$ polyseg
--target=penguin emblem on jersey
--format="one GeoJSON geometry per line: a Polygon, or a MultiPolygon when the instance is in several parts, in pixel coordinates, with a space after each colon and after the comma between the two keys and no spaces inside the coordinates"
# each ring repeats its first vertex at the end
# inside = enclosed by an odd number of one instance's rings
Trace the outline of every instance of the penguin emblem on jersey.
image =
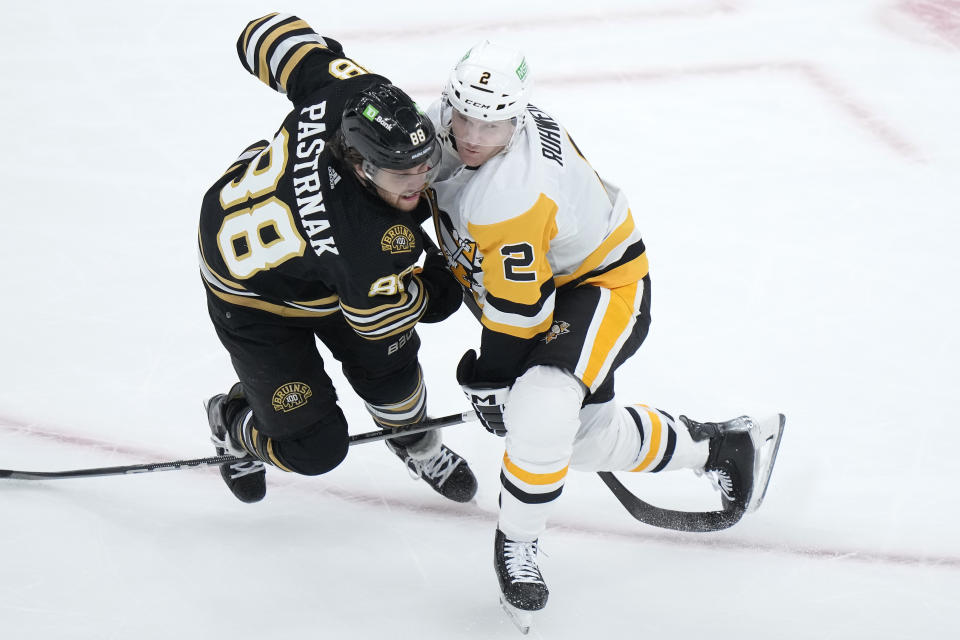
{"type": "Polygon", "coordinates": [[[548,344],[563,334],[568,334],[570,325],[564,321],[554,321],[543,339],[543,342],[548,344]]]}
{"type": "Polygon", "coordinates": [[[468,238],[461,237],[452,224],[446,212],[440,211],[437,229],[441,248],[447,259],[448,265],[453,275],[462,286],[472,291],[476,297],[480,292],[480,281],[477,276],[482,274],[480,263],[482,259],[477,250],[476,242],[468,238]]]}
{"type": "Polygon", "coordinates": [[[404,225],[395,225],[386,231],[381,239],[381,250],[393,254],[410,252],[416,247],[415,238],[412,231],[404,225]]]}

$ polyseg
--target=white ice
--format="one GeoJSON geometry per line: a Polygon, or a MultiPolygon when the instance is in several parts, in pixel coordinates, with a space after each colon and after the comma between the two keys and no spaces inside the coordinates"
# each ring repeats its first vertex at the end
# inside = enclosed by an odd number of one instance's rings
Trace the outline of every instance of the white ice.
{"type": "MultiPolygon", "coordinates": [[[[960,2],[956,0],[647,0],[321,3],[36,1],[4,4],[0,45],[0,209],[0,468],[51,470],[199,457],[211,454],[201,400],[230,386],[235,374],[207,319],[195,254],[196,219],[202,193],[247,144],[272,134],[290,104],[242,70],[234,41],[248,20],[278,9],[299,14],[323,34],[340,39],[354,58],[406,88],[424,105],[436,97],[448,70],[472,43],[486,36],[525,49],[535,84],[535,103],[560,118],[600,174],[625,188],[648,246],[653,282],[653,325],[648,342],[617,374],[619,398],[706,420],[782,410],[789,422],[765,505],[728,532],[679,535],[642,526],[627,515],[595,476],[572,474],[542,545],[551,598],[530,636],[543,638],[936,639],[957,637],[955,605],[960,592],[960,501],[955,490],[960,442],[956,418],[960,257],[960,2]]],[[[338,470],[316,479],[270,472],[268,499],[252,507],[233,500],[212,469],[56,482],[0,481],[0,637],[7,639],[518,638],[498,605],[491,559],[502,442],[472,424],[446,429],[447,443],[467,456],[481,479],[476,505],[454,506],[414,481],[380,443],[357,446],[338,470]]],[[[478,328],[465,309],[448,322],[421,328],[432,415],[465,409],[452,373],[462,351],[477,344],[478,328]]],[[[646,498],[679,507],[713,506],[714,494],[689,473],[627,479],[646,498]]],[[[353,432],[373,428],[362,406],[331,365],[353,432]]]]}

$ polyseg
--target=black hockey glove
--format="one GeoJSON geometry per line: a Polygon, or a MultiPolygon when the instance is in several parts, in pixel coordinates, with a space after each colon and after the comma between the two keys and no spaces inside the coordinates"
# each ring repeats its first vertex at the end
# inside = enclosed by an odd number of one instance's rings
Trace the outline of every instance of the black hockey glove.
{"type": "Polygon", "coordinates": [[[456,376],[458,381],[484,427],[491,433],[502,437],[506,435],[506,429],[503,414],[510,387],[501,383],[489,383],[475,380],[475,368],[477,356],[475,351],[471,349],[464,354],[457,368],[456,376]]]}
{"type": "Polygon", "coordinates": [[[422,270],[418,275],[426,288],[428,297],[427,308],[420,321],[427,323],[434,323],[445,319],[458,310],[463,300],[463,293],[460,285],[447,268],[445,258],[438,248],[430,248],[422,270]]]}

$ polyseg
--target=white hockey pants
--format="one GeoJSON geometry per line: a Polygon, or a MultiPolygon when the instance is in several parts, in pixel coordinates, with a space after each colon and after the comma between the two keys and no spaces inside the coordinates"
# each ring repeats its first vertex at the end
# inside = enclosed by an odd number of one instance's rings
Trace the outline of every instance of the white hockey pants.
{"type": "Polygon", "coordinates": [[[585,393],[583,385],[568,372],[555,367],[535,366],[524,373],[514,384],[509,395],[504,416],[507,432],[501,479],[501,506],[498,526],[509,539],[528,541],[538,538],[545,528],[552,505],[561,494],[567,473],[571,466],[578,471],[616,471],[655,472],[685,468],[696,469],[704,467],[708,451],[708,442],[693,442],[684,426],[665,413],[642,405],[620,406],[614,401],[581,408],[585,393]]]}

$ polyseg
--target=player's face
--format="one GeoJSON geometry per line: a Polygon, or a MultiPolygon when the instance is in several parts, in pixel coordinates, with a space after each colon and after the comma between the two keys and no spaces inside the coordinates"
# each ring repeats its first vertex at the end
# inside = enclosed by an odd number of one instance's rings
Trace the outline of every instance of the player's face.
{"type": "Polygon", "coordinates": [[[512,137],[516,126],[515,119],[496,121],[488,121],[466,116],[453,108],[451,116],[451,129],[456,142],[457,150],[461,160],[468,166],[480,166],[503,150],[512,137]]]}
{"type": "Polygon", "coordinates": [[[433,181],[439,171],[442,152],[440,145],[433,145],[428,156],[424,151],[418,154],[426,159],[414,167],[402,169],[382,168],[365,159],[356,167],[357,175],[372,184],[380,198],[389,205],[402,211],[411,211],[417,206],[421,194],[433,181]]]}
{"type": "Polygon", "coordinates": [[[423,163],[418,166],[403,170],[371,169],[367,168],[363,170],[366,176],[374,185],[378,194],[384,202],[393,207],[402,211],[411,211],[416,208],[422,192],[431,182],[437,170],[428,163],[423,163]]]}

